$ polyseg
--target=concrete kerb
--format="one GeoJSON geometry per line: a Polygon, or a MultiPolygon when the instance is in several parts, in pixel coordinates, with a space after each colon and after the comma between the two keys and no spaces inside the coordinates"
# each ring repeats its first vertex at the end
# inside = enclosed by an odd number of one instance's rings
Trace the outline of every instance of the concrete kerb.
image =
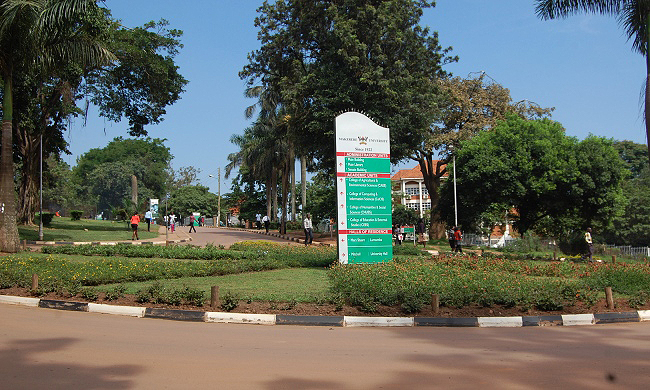
{"type": "Polygon", "coordinates": [[[317,316],[254,314],[222,312],[211,312],[123,306],[67,301],[0,295],[0,303],[61,310],[80,311],[104,314],[130,316],[134,317],[197,322],[249,324],[266,325],[290,325],[344,327],[418,327],[423,326],[446,327],[480,327],[484,328],[501,327],[545,326],[574,326],[629,322],[639,322],[650,321],[650,310],[618,313],[576,314],[549,316],[499,317],[448,318],[444,317],[372,317],[350,316],[317,316]]]}

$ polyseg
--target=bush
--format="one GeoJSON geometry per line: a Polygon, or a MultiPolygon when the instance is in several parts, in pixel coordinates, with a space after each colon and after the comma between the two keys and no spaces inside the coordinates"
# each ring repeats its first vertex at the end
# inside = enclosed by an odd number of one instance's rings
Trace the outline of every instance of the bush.
{"type": "Polygon", "coordinates": [[[50,226],[51,222],[52,221],[55,214],[50,212],[43,212],[42,214],[42,218],[43,226],[50,226]]]}
{"type": "Polygon", "coordinates": [[[80,220],[83,214],[83,211],[81,210],[71,210],[70,212],[71,218],[73,221],[80,220]]]}
{"type": "Polygon", "coordinates": [[[238,305],[238,298],[234,294],[230,292],[226,292],[222,298],[222,301],[220,306],[222,310],[229,312],[235,309],[238,305]]]}

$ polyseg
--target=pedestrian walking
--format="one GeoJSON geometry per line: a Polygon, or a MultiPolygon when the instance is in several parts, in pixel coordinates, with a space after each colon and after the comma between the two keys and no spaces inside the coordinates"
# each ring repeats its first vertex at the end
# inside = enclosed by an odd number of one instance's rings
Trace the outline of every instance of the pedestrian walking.
{"type": "Polygon", "coordinates": [[[454,252],[458,252],[463,253],[461,243],[463,237],[460,228],[456,226],[454,229],[455,247],[454,252]]]}
{"type": "Polygon", "coordinates": [[[148,233],[150,231],[150,227],[152,218],[152,212],[153,211],[149,210],[145,213],[145,219],[147,223],[147,229],[148,233]]]}
{"type": "Polygon", "coordinates": [[[270,221],[269,217],[266,214],[262,219],[262,221],[264,225],[266,232],[267,233],[269,233],[270,221]]]}
{"type": "Polygon", "coordinates": [[[260,230],[262,225],[262,217],[260,213],[257,213],[256,216],[256,226],[257,230],[260,230]]]}
{"type": "Polygon", "coordinates": [[[189,234],[190,233],[191,233],[193,229],[196,234],[196,230],[194,225],[195,217],[192,213],[189,218],[190,226],[189,234]]]}
{"type": "Polygon", "coordinates": [[[169,220],[171,228],[171,232],[174,233],[175,229],[176,219],[175,213],[174,215],[173,211],[169,218],[169,220]]]}
{"type": "Polygon", "coordinates": [[[585,259],[586,259],[590,262],[594,261],[593,260],[594,247],[592,238],[591,233],[592,232],[591,228],[587,228],[587,230],[585,233],[585,242],[587,246],[587,252],[585,255],[585,259]]]}
{"type": "Polygon", "coordinates": [[[454,251],[455,247],[455,237],[454,233],[455,233],[453,228],[452,228],[448,230],[447,235],[450,247],[452,252],[454,251]]]}
{"type": "Polygon", "coordinates": [[[426,231],[426,227],[423,219],[421,218],[420,218],[417,225],[416,229],[417,229],[416,233],[418,234],[418,243],[422,244],[425,249],[426,247],[426,241],[427,241],[425,237],[426,231]]]}
{"type": "Polygon", "coordinates": [[[132,240],[139,240],[138,233],[138,226],[140,221],[140,217],[138,216],[137,211],[135,212],[134,212],[130,220],[131,227],[133,232],[132,236],[132,240]]]}
{"type": "Polygon", "coordinates": [[[307,245],[311,244],[313,240],[312,225],[311,217],[309,213],[307,213],[303,225],[304,223],[305,241],[305,245],[307,245]]]}

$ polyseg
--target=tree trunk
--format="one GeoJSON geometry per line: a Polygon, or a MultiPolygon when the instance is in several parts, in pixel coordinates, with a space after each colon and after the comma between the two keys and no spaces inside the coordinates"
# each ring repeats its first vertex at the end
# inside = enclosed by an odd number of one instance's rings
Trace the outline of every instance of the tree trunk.
{"type": "Polygon", "coordinates": [[[40,137],[34,135],[27,130],[21,129],[17,129],[17,134],[20,138],[18,142],[20,143],[20,153],[23,157],[22,172],[20,179],[19,190],[18,220],[27,225],[33,225],[33,220],[35,212],[37,208],[38,188],[37,179],[39,176],[39,160],[40,156],[39,151],[40,142],[39,141],[40,137]]]}
{"type": "Polygon", "coordinates": [[[431,154],[422,154],[422,152],[417,160],[420,166],[425,186],[429,194],[431,202],[429,232],[429,236],[436,239],[443,238],[445,234],[445,223],[440,218],[440,213],[438,207],[439,200],[440,198],[439,189],[442,176],[446,173],[446,168],[442,168],[444,161],[439,161],[434,167],[432,156],[431,154]]]}
{"type": "Polygon", "coordinates": [[[284,165],[282,175],[282,190],[281,205],[282,209],[281,224],[281,228],[280,230],[281,234],[286,234],[286,230],[287,212],[289,204],[289,184],[290,164],[290,160],[287,160],[284,165]]]}
{"type": "Polygon", "coordinates": [[[277,184],[277,169],[273,168],[272,170],[271,183],[272,210],[271,217],[272,222],[277,222],[278,205],[277,184]]]}
{"type": "Polygon", "coordinates": [[[646,136],[646,141],[648,149],[648,153],[649,163],[650,165],[650,12],[646,17],[646,59],[646,63],[647,73],[646,77],[645,100],[645,114],[646,136]]]}
{"type": "Polygon", "coordinates": [[[2,133],[0,159],[0,251],[11,253],[16,253],[19,248],[19,238],[17,226],[14,181],[14,174],[13,155],[12,148],[13,144],[12,123],[13,106],[12,91],[12,80],[10,74],[3,77],[4,85],[2,133]]]}
{"type": "Polygon", "coordinates": [[[306,201],[306,195],[307,175],[306,162],[306,158],[305,156],[301,156],[301,184],[302,206],[301,213],[303,218],[305,214],[307,202],[306,201]]]}
{"type": "Polygon", "coordinates": [[[293,146],[290,151],[289,162],[290,160],[290,164],[291,188],[291,220],[296,220],[296,183],[295,172],[295,155],[293,151],[293,146]]]}
{"type": "Polygon", "coordinates": [[[271,202],[272,194],[272,189],[271,180],[267,178],[265,183],[266,187],[266,216],[270,218],[272,209],[272,200],[271,202]]]}

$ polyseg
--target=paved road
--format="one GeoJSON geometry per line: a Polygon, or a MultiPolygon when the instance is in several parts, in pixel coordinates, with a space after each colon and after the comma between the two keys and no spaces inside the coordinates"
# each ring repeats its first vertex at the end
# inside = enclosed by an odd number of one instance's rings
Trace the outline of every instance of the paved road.
{"type": "Polygon", "coordinates": [[[600,325],[587,327],[495,328],[342,328],[191,323],[0,305],[0,389],[182,389],[195,388],[218,389],[480,389],[647,389],[650,381],[650,323],[600,325]]]}
{"type": "MultiPolygon", "coordinates": [[[[299,245],[297,243],[274,237],[241,230],[235,230],[204,227],[196,227],[197,232],[188,234],[192,239],[192,241],[185,244],[204,246],[208,243],[212,243],[214,245],[223,245],[227,248],[235,242],[246,241],[257,241],[262,240],[295,245],[299,245]]],[[[190,227],[184,226],[180,228],[182,232],[188,232],[190,227]]]]}

